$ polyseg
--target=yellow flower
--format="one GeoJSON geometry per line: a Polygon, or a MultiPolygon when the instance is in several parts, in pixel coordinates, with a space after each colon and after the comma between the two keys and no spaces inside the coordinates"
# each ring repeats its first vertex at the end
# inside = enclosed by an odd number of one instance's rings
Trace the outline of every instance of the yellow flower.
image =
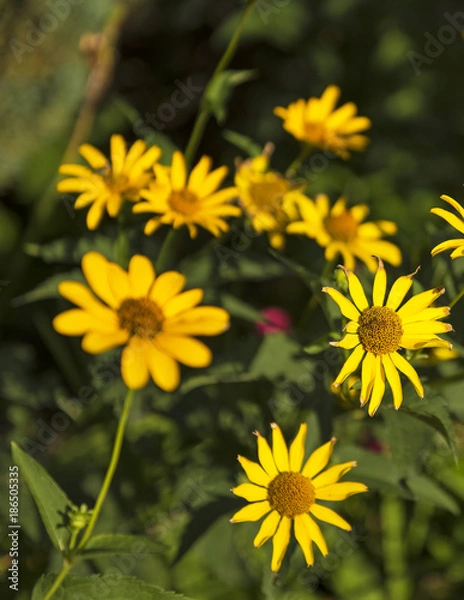
{"type": "Polygon", "coordinates": [[[148,149],[144,141],[138,139],[127,153],[124,138],[119,135],[112,135],[110,143],[111,147],[111,164],[99,150],[89,144],[80,145],[79,152],[91,166],[93,170],[82,165],[72,164],[62,164],[59,169],[60,174],[73,176],[58,182],[57,189],[60,193],[73,192],[79,192],[73,208],[80,209],[92,204],[87,214],[86,224],[90,230],[96,230],[103,216],[105,209],[112,218],[119,214],[124,198],[136,203],[140,198],[140,191],[147,186],[153,175],[147,172],[159,158],[161,154],[161,149],[155,146],[148,149]]]}
{"type": "Polygon", "coordinates": [[[346,160],[350,157],[349,150],[363,151],[370,140],[364,135],[359,133],[371,127],[371,121],[366,117],[356,116],[357,106],[352,102],[344,104],[336,110],[334,110],[340,94],[340,90],[337,86],[329,85],[320,98],[312,97],[308,100],[300,99],[285,108],[281,107],[274,108],[274,114],[284,119],[283,128],[298,140],[305,142],[312,146],[335,153],[346,160]]]}
{"type": "Polygon", "coordinates": [[[145,226],[145,234],[150,235],[163,224],[173,225],[174,230],[186,224],[193,239],[198,233],[197,225],[205,228],[217,237],[230,228],[223,217],[238,216],[241,212],[239,208],[230,204],[229,201],[236,196],[236,188],[230,187],[217,191],[227,174],[228,170],[224,165],[210,172],[211,164],[211,159],[205,155],[193,169],[187,179],[187,171],[184,156],[177,150],[173,155],[171,168],[158,164],[154,167],[156,178],[148,190],[144,190],[141,195],[147,201],[142,201],[133,206],[133,211],[139,213],[157,213],[161,215],[150,219],[145,226]]]}
{"type": "Polygon", "coordinates": [[[239,166],[235,178],[235,184],[237,188],[239,197],[252,223],[253,228],[259,233],[267,232],[271,246],[279,250],[285,246],[285,230],[289,223],[300,218],[298,208],[300,204],[308,200],[289,180],[276,172],[268,169],[269,165],[269,159],[265,152],[264,154],[243,162],[239,166]]]}
{"type": "Polygon", "coordinates": [[[236,495],[244,498],[251,503],[238,511],[232,518],[231,522],[257,521],[267,514],[254,540],[254,546],[259,547],[272,537],[273,541],[273,550],[271,568],[275,572],[279,570],[289,544],[291,535],[291,525],[293,520],[295,538],[301,547],[308,566],[314,565],[313,541],[325,557],[329,553],[324,536],[312,516],[350,532],[351,526],[333,510],[317,502],[318,500],[327,501],[341,501],[352,495],[367,491],[367,487],[363,483],[349,482],[339,483],[340,478],[357,465],[354,461],[338,464],[322,472],[329,462],[336,439],[334,438],[314,451],[303,465],[307,424],[301,424],[297,435],[288,449],[278,424],[272,423],[272,451],[265,439],[256,430],[259,464],[238,455],[239,461],[251,483],[244,483],[230,490],[236,495]]]}
{"type": "Polygon", "coordinates": [[[419,397],[424,397],[424,390],[415,369],[399,352],[400,348],[414,350],[433,347],[452,348],[451,344],[435,334],[453,331],[451,324],[436,321],[449,315],[450,311],[449,307],[431,307],[432,303],[445,292],[443,287],[432,289],[415,295],[399,308],[411,286],[416,272],[406,276],[399,277],[394,283],[385,302],[387,280],[383,264],[380,259],[373,287],[373,303],[370,307],[362,285],[354,273],[342,267],[348,280],[349,291],[353,302],[334,288],[325,287],[321,290],[327,293],[338,305],[341,312],[349,321],[344,329],[345,335],[340,342],[330,342],[334,346],[353,351],[346,361],[333,384],[337,387],[342,384],[349,375],[357,370],[362,361],[360,402],[362,407],[370,400],[368,415],[373,416],[380,404],[384,395],[386,378],[392,390],[394,407],[398,409],[402,405],[403,396],[402,385],[398,371],[402,372],[412,383],[419,397]]]}
{"type": "Polygon", "coordinates": [[[146,385],[150,376],[162,390],[171,391],[178,387],[180,379],[178,362],[193,368],[207,367],[211,362],[212,354],[208,347],[191,336],[209,336],[218,335],[229,328],[229,314],[221,308],[209,306],[197,306],[203,298],[203,290],[196,288],[181,293],[186,281],[185,276],[175,271],[168,271],[156,276],[152,265],[148,258],[137,254],[131,258],[128,273],[117,264],[109,261],[97,252],[89,252],[82,259],[82,270],[91,289],[79,282],[67,281],[59,285],[60,294],[78,306],[55,317],[52,325],[61,334],[73,336],[83,336],[82,349],[92,354],[99,354],[124,344],[121,360],[122,379],[130,389],[139,389],[146,385]]]}
{"type": "MultiPolygon", "coordinates": [[[[457,201],[446,195],[442,195],[441,198],[449,204],[459,213],[460,217],[455,216],[449,211],[439,208],[433,208],[430,212],[441,217],[457,230],[459,233],[464,234],[464,209],[457,201]]],[[[452,248],[456,249],[449,255],[453,259],[464,256],[464,238],[460,238],[456,239],[452,239],[439,244],[432,249],[431,254],[433,256],[452,248]]]]}
{"type": "Polygon", "coordinates": [[[325,248],[325,257],[327,261],[331,261],[341,254],[343,258],[344,266],[349,269],[354,269],[356,265],[355,257],[363,261],[372,273],[376,268],[376,262],[372,255],[377,255],[394,266],[399,266],[402,261],[402,256],[398,247],[390,242],[381,239],[383,235],[391,235],[397,232],[397,227],[394,222],[384,220],[362,223],[369,211],[368,207],[362,203],[347,209],[345,198],[340,197],[330,209],[329,198],[324,194],[319,194],[314,201],[308,199],[300,208],[303,220],[292,223],[287,227],[286,232],[294,234],[303,234],[314,239],[321,247],[325,248]]]}

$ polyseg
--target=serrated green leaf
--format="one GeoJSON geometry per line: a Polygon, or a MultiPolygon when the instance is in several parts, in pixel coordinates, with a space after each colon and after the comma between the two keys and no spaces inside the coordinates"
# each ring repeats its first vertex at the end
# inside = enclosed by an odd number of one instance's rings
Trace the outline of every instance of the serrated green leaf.
{"type": "Polygon", "coordinates": [[[261,154],[263,150],[261,146],[256,142],[249,137],[240,133],[230,130],[225,129],[222,134],[225,139],[230,143],[244,152],[250,157],[255,157],[261,154]]]}
{"type": "Polygon", "coordinates": [[[79,555],[79,559],[92,559],[110,555],[121,554],[141,555],[152,554],[157,554],[164,551],[164,547],[157,542],[141,536],[124,534],[103,534],[92,537],[86,545],[85,550],[79,555]]]}
{"type": "Polygon", "coordinates": [[[20,475],[25,481],[35,501],[45,527],[50,538],[54,546],[61,551],[65,550],[69,536],[69,532],[65,526],[65,516],[67,512],[73,505],[67,495],[41,465],[34,459],[27,454],[13,442],[12,445],[12,454],[14,462],[19,468],[20,475]]]}
{"type": "MultiPolygon", "coordinates": [[[[67,576],[60,588],[62,594],[56,596],[62,600],[102,600],[102,598],[111,598],[111,600],[126,600],[130,599],[145,600],[192,600],[194,599],[165,590],[144,582],[134,577],[123,575],[113,574],[109,575],[85,577],[67,576]]],[[[57,575],[48,574],[40,579],[35,586],[31,600],[43,600],[46,593],[50,588],[57,575]]]]}
{"type": "Polygon", "coordinates": [[[214,115],[220,124],[224,121],[227,115],[227,107],[234,88],[256,77],[258,71],[254,70],[226,70],[213,78],[205,93],[203,103],[214,115]]]}
{"type": "Polygon", "coordinates": [[[84,277],[80,269],[74,269],[70,271],[49,277],[43,281],[32,290],[22,295],[15,298],[12,302],[13,306],[17,307],[41,300],[61,297],[57,289],[60,282],[70,280],[85,283],[84,277]]]}

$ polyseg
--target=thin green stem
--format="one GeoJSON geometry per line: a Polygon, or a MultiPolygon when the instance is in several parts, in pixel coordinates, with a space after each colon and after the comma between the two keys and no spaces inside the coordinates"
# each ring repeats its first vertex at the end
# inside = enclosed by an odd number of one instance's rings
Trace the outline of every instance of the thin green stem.
{"type": "Polygon", "coordinates": [[[385,495],[382,500],[381,507],[382,538],[384,565],[386,576],[386,588],[388,600],[410,600],[412,593],[411,582],[408,573],[408,568],[406,554],[406,547],[404,537],[406,523],[404,502],[398,498],[392,495],[385,495]]]}
{"type": "Polygon", "coordinates": [[[156,261],[155,268],[156,274],[158,275],[175,263],[175,255],[174,250],[179,244],[180,234],[180,230],[171,227],[162,245],[156,261]]]}
{"type": "Polygon", "coordinates": [[[309,155],[312,151],[312,147],[308,144],[303,144],[299,153],[292,163],[290,165],[286,171],[285,174],[286,177],[291,177],[295,175],[303,162],[309,155]]]}
{"type": "Polygon", "coordinates": [[[72,532],[69,542],[68,547],[68,549],[71,551],[75,549],[75,548],[79,533],[79,530],[76,530],[72,532]]]}
{"type": "Polygon", "coordinates": [[[189,140],[185,152],[185,159],[188,166],[190,166],[196,153],[211,114],[211,109],[206,100],[210,89],[215,78],[225,70],[233,59],[235,53],[247,19],[251,13],[256,0],[248,0],[248,4],[243,12],[237,27],[207,86],[205,90],[197,117],[189,140]]]}
{"type": "Polygon", "coordinates": [[[92,534],[103,506],[105,500],[115,472],[119,460],[124,436],[125,429],[132,404],[134,395],[133,390],[128,390],[124,403],[117,430],[111,458],[106,475],[90,519],[84,534],[76,550],[81,551],[85,546],[92,534]]]}
{"type": "Polygon", "coordinates": [[[62,569],[53,583],[52,587],[49,590],[44,597],[44,600],[50,600],[54,595],[57,591],[71,569],[73,564],[65,559],[62,569]]]}
{"type": "Polygon", "coordinates": [[[449,305],[449,307],[451,310],[464,295],[464,289],[459,292],[451,302],[449,305]]]}

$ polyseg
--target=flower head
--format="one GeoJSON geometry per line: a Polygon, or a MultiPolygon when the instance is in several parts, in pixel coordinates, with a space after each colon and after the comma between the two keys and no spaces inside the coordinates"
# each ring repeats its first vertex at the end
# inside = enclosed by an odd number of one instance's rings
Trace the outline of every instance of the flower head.
{"type": "MultiPolygon", "coordinates": [[[[457,230],[459,233],[464,234],[464,209],[457,201],[446,195],[442,195],[441,198],[455,209],[459,215],[459,217],[456,216],[449,211],[439,208],[433,208],[430,212],[441,217],[457,230]]],[[[432,249],[431,255],[434,256],[449,249],[455,248],[450,255],[452,259],[460,257],[464,257],[464,238],[459,238],[446,241],[439,244],[432,249]]]]}
{"type": "Polygon", "coordinates": [[[291,319],[289,313],[281,307],[269,306],[261,310],[261,314],[265,321],[266,322],[257,322],[256,327],[257,331],[262,335],[267,335],[280,332],[288,333],[291,329],[291,319]]]}
{"type": "Polygon", "coordinates": [[[278,424],[272,423],[272,452],[265,438],[256,431],[258,451],[259,464],[238,455],[239,461],[251,483],[243,483],[231,490],[235,495],[245,498],[250,504],[241,509],[232,517],[231,522],[257,521],[267,514],[254,540],[254,546],[259,547],[272,537],[273,541],[273,550],[271,568],[275,572],[279,570],[290,541],[293,520],[295,537],[302,549],[308,566],[315,564],[312,543],[316,544],[324,556],[328,554],[328,548],[324,537],[314,517],[350,532],[351,526],[333,510],[319,503],[318,501],[341,501],[352,495],[367,491],[367,487],[363,483],[349,482],[339,483],[340,478],[357,465],[354,461],[343,463],[324,470],[330,459],[335,441],[335,437],[314,451],[304,463],[305,445],[307,425],[301,424],[297,435],[288,449],[278,424]]]}
{"type": "Polygon", "coordinates": [[[415,350],[423,348],[440,347],[450,348],[451,344],[441,338],[436,334],[452,331],[452,325],[438,321],[451,313],[449,307],[430,307],[445,292],[443,287],[431,289],[415,295],[400,307],[412,284],[415,273],[400,277],[393,284],[385,302],[387,280],[383,264],[380,259],[373,287],[373,303],[370,307],[361,283],[355,274],[341,266],[348,280],[349,291],[353,302],[334,288],[325,287],[321,290],[327,293],[338,305],[342,314],[350,320],[344,329],[345,335],[342,340],[330,344],[344,349],[353,350],[343,366],[333,384],[337,387],[362,364],[360,402],[362,407],[370,400],[368,412],[372,417],[381,403],[385,390],[385,379],[392,389],[394,407],[398,409],[402,405],[403,396],[402,385],[398,371],[402,372],[411,382],[420,398],[424,397],[424,391],[416,371],[406,359],[398,352],[401,348],[415,350]]]}
{"type": "Polygon", "coordinates": [[[191,367],[200,368],[208,366],[212,359],[211,351],[206,345],[191,336],[213,336],[224,332],[229,327],[229,314],[222,308],[210,306],[197,306],[203,298],[203,291],[197,288],[182,292],[186,280],[184,275],[175,271],[167,271],[157,276],[149,259],[140,255],[132,256],[127,272],[95,251],[85,254],[82,260],[82,269],[90,288],[80,282],[66,281],[59,285],[60,294],[78,306],[55,317],[52,325],[61,334],[75,336],[83,335],[82,348],[92,354],[99,354],[121,345],[125,346],[122,352],[121,363],[122,378],[130,389],[139,389],[146,385],[150,377],[162,390],[171,391],[178,387],[180,379],[178,362],[191,367]]]}
{"type": "Polygon", "coordinates": [[[141,195],[145,200],[138,203],[132,208],[135,213],[157,213],[161,216],[152,217],[145,225],[145,234],[150,235],[163,224],[169,224],[176,229],[186,224],[192,238],[196,237],[199,225],[208,230],[218,238],[222,232],[229,230],[229,226],[223,217],[236,216],[241,214],[239,207],[229,204],[230,200],[237,195],[234,186],[218,190],[227,174],[227,167],[223,166],[211,171],[211,159],[204,155],[188,176],[184,157],[180,151],[176,151],[173,155],[171,167],[156,164],[154,168],[156,179],[150,186],[149,190],[144,190],[141,195]]]}
{"type": "Polygon", "coordinates": [[[252,159],[244,161],[239,165],[235,178],[235,182],[240,200],[251,221],[253,227],[258,233],[267,232],[271,246],[279,250],[285,246],[285,231],[289,223],[300,218],[298,207],[307,200],[298,188],[290,181],[278,173],[269,169],[269,155],[272,151],[268,145],[263,154],[252,159]]]}
{"type": "Polygon", "coordinates": [[[330,207],[329,198],[324,194],[319,194],[314,201],[308,199],[300,208],[303,220],[288,224],[286,231],[293,234],[303,234],[314,239],[321,247],[325,248],[325,257],[327,261],[332,261],[340,254],[343,258],[344,266],[349,269],[354,269],[356,265],[355,257],[364,262],[372,273],[376,268],[376,262],[372,255],[376,255],[395,266],[399,266],[402,261],[402,256],[398,247],[391,242],[381,239],[385,235],[392,235],[398,230],[395,222],[383,220],[372,222],[363,222],[369,211],[368,207],[363,203],[347,209],[345,198],[340,197],[334,205],[330,207]]]}
{"type": "Polygon", "coordinates": [[[93,170],[81,165],[73,164],[62,164],[59,169],[60,174],[72,176],[57,183],[57,190],[62,193],[71,192],[79,192],[73,208],[78,209],[91,205],[87,215],[87,225],[90,230],[96,229],[100,222],[106,209],[110,216],[114,217],[119,214],[124,199],[134,202],[140,200],[140,191],[147,186],[153,175],[149,171],[161,155],[160,147],[154,146],[148,149],[145,142],[141,140],[137,140],[127,153],[124,138],[119,135],[112,135],[110,143],[111,147],[111,162],[96,148],[89,144],[80,145],[79,152],[91,166],[93,170]]]}
{"type": "Polygon", "coordinates": [[[298,140],[305,142],[312,146],[335,153],[346,160],[350,157],[350,150],[363,151],[370,140],[359,133],[371,128],[371,121],[366,117],[356,116],[357,106],[351,102],[343,105],[335,111],[335,107],[340,95],[340,87],[329,85],[320,98],[312,97],[308,100],[300,99],[285,108],[281,107],[274,108],[274,114],[284,119],[283,128],[298,140]]]}

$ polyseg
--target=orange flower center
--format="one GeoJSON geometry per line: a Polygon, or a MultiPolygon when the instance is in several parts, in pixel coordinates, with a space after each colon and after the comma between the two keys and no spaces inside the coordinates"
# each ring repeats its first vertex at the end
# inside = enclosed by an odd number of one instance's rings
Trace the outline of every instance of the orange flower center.
{"type": "Polygon", "coordinates": [[[400,348],[401,339],[403,334],[402,321],[396,312],[387,307],[374,306],[363,311],[358,320],[358,336],[365,350],[375,355],[390,354],[396,351],[400,348]]]}
{"type": "Polygon", "coordinates": [[[146,298],[127,298],[121,304],[117,312],[119,323],[119,327],[128,331],[132,337],[133,334],[146,339],[152,339],[161,330],[164,317],[162,311],[156,303],[146,298]]]}
{"type": "Polygon", "coordinates": [[[196,194],[187,189],[178,190],[172,191],[168,199],[168,202],[173,210],[177,212],[181,213],[185,215],[190,215],[198,211],[200,201],[196,194]]]}
{"type": "Polygon", "coordinates": [[[349,211],[344,211],[342,214],[334,216],[329,216],[325,221],[325,227],[330,236],[337,241],[349,242],[356,238],[358,225],[357,222],[349,211]]]}
{"type": "Polygon", "coordinates": [[[268,500],[272,509],[276,510],[281,516],[285,516],[292,519],[301,514],[307,513],[315,501],[315,492],[314,487],[310,479],[297,472],[288,471],[280,473],[270,483],[268,489],[268,500]]]}

